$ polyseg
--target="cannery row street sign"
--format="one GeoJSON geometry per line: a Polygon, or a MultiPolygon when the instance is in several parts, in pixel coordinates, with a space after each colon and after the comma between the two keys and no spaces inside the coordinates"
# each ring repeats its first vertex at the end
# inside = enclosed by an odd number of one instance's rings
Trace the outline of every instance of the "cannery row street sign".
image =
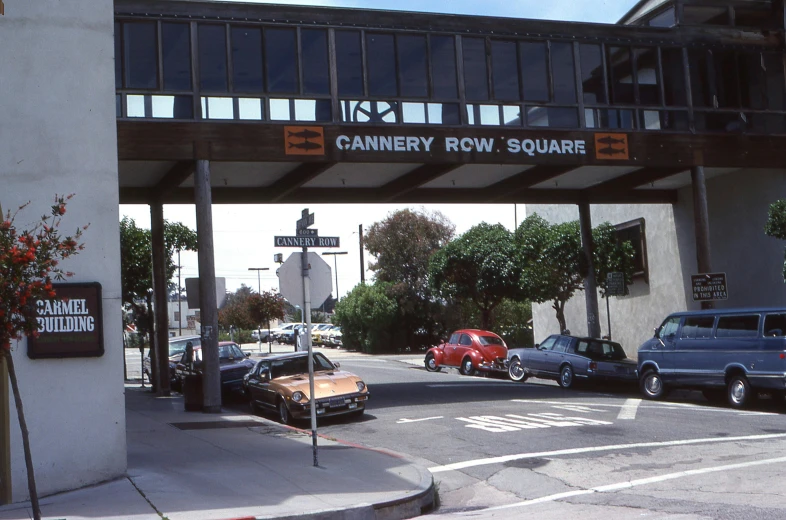
{"type": "Polygon", "coordinates": [[[274,247],[325,248],[336,248],[340,247],[340,237],[322,237],[318,236],[318,230],[308,228],[315,223],[314,213],[309,213],[307,209],[303,209],[301,218],[296,223],[296,236],[274,236],[274,247]]]}

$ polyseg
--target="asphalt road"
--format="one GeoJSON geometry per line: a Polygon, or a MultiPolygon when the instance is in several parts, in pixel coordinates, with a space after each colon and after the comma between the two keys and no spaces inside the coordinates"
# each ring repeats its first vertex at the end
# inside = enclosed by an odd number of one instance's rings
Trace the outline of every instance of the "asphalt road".
{"type": "MultiPolygon", "coordinates": [[[[760,519],[786,518],[786,404],[763,400],[754,410],[740,411],[708,404],[698,391],[674,393],[664,402],[642,401],[636,388],[582,388],[567,391],[548,381],[534,380],[518,384],[504,379],[460,376],[454,369],[430,374],[421,367],[422,355],[371,357],[327,350],[328,357],[363,377],[373,394],[363,419],[327,418],[320,421],[319,432],[330,437],[406,454],[431,470],[438,485],[441,505],[431,518],[514,518],[563,519],[578,514],[583,520],[645,518],[714,519],[760,519]]],[[[236,401],[228,406],[247,412],[247,404],[236,401]]]]}

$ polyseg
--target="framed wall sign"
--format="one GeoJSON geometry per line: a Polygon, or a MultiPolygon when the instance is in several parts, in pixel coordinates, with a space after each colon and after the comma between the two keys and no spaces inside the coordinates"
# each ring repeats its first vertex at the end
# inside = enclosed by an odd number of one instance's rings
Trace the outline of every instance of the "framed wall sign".
{"type": "Polygon", "coordinates": [[[28,337],[28,357],[32,359],[48,358],[101,357],[104,352],[102,308],[102,288],[98,282],[90,283],[70,283],[52,284],[57,296],[51,299],[40,299],[35,302],[40,334],[38,338],[28,337]]]}

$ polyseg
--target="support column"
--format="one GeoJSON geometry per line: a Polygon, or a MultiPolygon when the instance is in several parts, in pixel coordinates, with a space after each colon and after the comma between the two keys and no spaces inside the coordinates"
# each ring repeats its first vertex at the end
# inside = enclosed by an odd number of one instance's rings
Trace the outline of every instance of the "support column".
{"type": "Polygon", "coordinates": [[[218,348],[218,316],[216,290],[212,216],[212,198],[210,178],[210,164],[208,160],[197,160],[194,178],[198,247],[200,312],[201,316],[201,344],[203,371],[203,412],[208,413],[219,413],[221,409],[221,395],[218,348]]]}
{"type": "Polygon", "coordinates": [[[167,288],[168,282],[166,274],[166,254],[164,224],[163,203],[159,201],[151,203],[152,270],[153,278],[154,341],[157,363],[156,384],[157,396],[170,396],[170,378],[168,359],[169,354],[168,343],[168,307],[167,288]]]}
{"type": "Polygon", "coordinates": [[[600,338],[601,334],[599,319],[599,311],[598,296],[594,270],[592,228],[590,209],[590,205],[587,201],[583,200],[579,203],[579,217],[581,237],[583,253],[587,269],[587,273],[584,279],[584,288],[587,316],[587,324],[588,336],[595,338],[600,338]]]}
{"type": "MultiPolygon", "coordinates": [[[[360,261],[360,283],[363,284],[365,283],[365,278],[364,255],[364,247],[363,230],[363,226],[364,225],[360,224],[358,234],[359,232],[360,261]]],[[[335,296],[338,297],[338,295],[335,296]]]]}
{"type": "MultiPolygon", "coordinates": [[[[699,273],[712,273],[709,228],[709,223],[707,197],[704,170],[704,166],[696,166],[691,168],[691,178],[693,194],[695,239],[696,243],[697,265],[699,273]]],[[[714,303],[710,301],[708,302],[702,302],[702,309],[710,309],[714,308],[714,303]]]]}
{"type": "Polygon", "coordinates": [[[8,372],[4,356],[0,355],[0,505],[11,504],[12,491],[10,455],[10,409],[9,378],[8,372]]]}

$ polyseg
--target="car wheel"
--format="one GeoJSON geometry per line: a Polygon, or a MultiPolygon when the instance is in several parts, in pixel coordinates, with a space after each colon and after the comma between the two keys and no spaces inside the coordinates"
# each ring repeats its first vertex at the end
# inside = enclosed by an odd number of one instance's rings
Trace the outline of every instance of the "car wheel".
{"type": "Polygon", "coordinates": [[[437,372],[441,371],[441,367],[438,366],[436,362],[435,357],[432,353],[427,354],[424,362],[426,370],[430,372],[437,372]]]}
{"type": "Polygon", "coordinates": [[[640,380],[640,389],[646,398],[654,400],[662,399],[665,395],[665,386],[659,373],[653,370],[649,370],[645,372],[640,380]]]}
{"type": "Polygon", "coordinates": [[[510,363],[508,373],[511,380],[518,382],[525,382],[528,376],[526,369],[521,363],[519,358],[513,358],[510,363]]]}
{"type": "Polygon", "coordinates": [[[742,375],[734,375],[729,382],[727,392],[728,401],[731,407],[739,409],[749,407],[755,400],[756,394],[750,385],[746,377],[742,375]]]}
{"type": "Polygon", "coordinates": [[[475,371],[472,361],[471,357],[465,357],[462,361],[459,371],[462,375],[469,376],[474,375],[475,371]]]}
{"type": "Polygon", "coordinates": [[[279,413],[279,418],[281,423],[287,425],[292,425],[292,418],[288,408],[284,400],[280,398],[278,407],[279,413]]]}
{"type": "Polygon", "coordinates": [[[573,380],[574,376],[572,368],[568,365],[566,365],[561,368],[558,384],[563,388],[570,388],[573,384],[573,380]]]}

